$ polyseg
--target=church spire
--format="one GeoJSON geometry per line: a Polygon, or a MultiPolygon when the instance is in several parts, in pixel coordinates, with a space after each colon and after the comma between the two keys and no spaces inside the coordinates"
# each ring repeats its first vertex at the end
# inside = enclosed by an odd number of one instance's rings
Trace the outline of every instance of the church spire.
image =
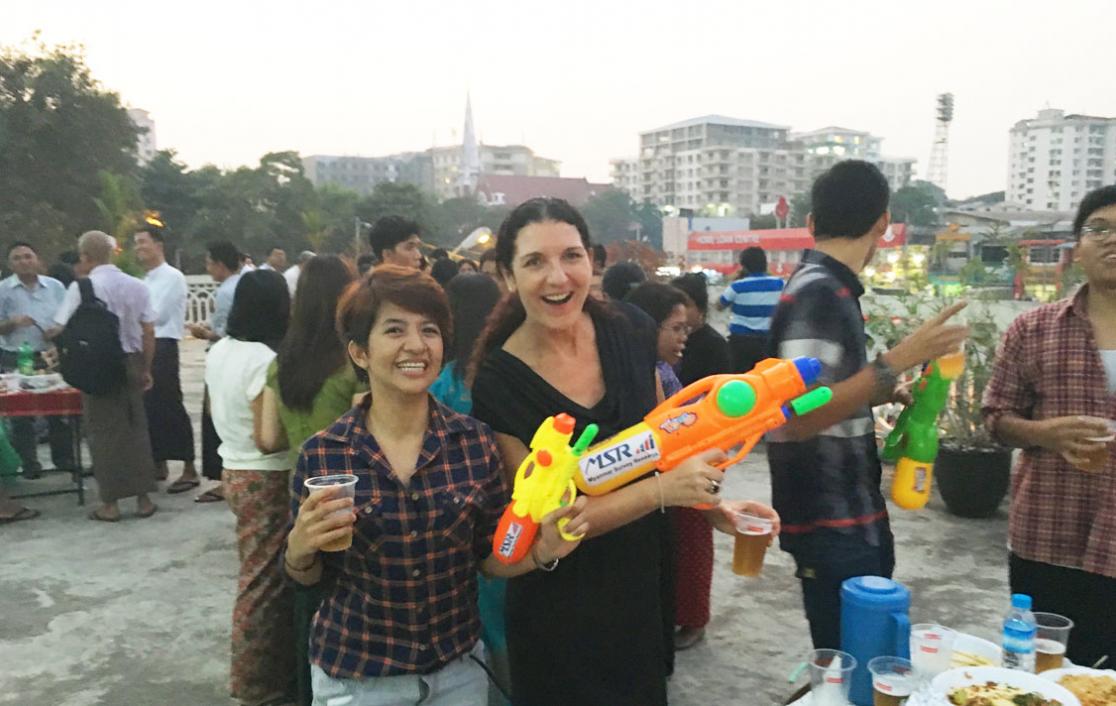
{"type": "Polygon", "coordinates": [[[480,170],[478,147],[476,139],[471,106],[471,95],[467,92],[461,161],[458,182],[459,191],[462,195],[470,194],[475,191],[480,170]]]}

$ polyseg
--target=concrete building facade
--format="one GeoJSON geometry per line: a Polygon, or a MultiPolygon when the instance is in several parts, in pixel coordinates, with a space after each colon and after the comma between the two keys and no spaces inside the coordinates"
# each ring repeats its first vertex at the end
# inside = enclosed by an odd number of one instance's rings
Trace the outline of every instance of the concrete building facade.
{"type": "Polygon", "coordinates": [[[1116,118],[1069,114],[1057,109],[1044,109],[1033,119],[1019,121],[1011,128],[1006,199],[1030,210],[1047,211],[1073,211],[1088,191],[1116,182],[1116,118]]]}
{"type": "Polygon", "coordinates": [[[141,129],[141,133],[137,136],[137,157],[140,164],[146,164],[153,158],[157,150],[157,144],[155,124],[148,111],[136,108],[132,108],[127,111],[129,117],[135,126],[141,129]]]}

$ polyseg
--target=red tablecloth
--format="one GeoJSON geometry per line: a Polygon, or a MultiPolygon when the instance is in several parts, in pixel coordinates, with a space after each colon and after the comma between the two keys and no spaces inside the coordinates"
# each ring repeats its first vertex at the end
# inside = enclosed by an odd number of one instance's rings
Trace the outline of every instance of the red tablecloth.
{"type": "Polygon", "coordinates": [[[0,393],[0,417],[29,416],[77,416],[82,414],[81,392],[75,388],[66,388],[43,393],[23,392],[0,393]]]}

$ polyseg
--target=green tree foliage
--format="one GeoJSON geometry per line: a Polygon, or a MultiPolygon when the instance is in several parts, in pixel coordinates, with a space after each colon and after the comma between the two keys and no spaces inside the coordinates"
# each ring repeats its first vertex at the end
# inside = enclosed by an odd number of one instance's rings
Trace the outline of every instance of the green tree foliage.
{"type": "Polygon", "coordinates": [[[812,208],[812,202],[809,192],[805,192],[794,195],[790,201],[790,210],[789,223],[790,227],[805,227],[807,218],[812,208]]]}
{"type": "Polygon", "coordinates": [[[893,222],[922,226],[931,226],[937,223],[936,209],[945,203],[944,192],[938,187],[928,182],[916,181],[901,188],[892,195],[890,206],[893,222]]]}
{"type": "Polygon", "coordinates": [[[94,198],[103,196],[102,172],[129,178],[134,173],[137,131],[115,93],[106,90],[92,78],[80,48],[67,45],[48,47],[34,38],[29,49],[0,49],[0,233],[4,237],[34,240],[48,259],[73,246],[75,236],[102,223],[102,214],[94,198]]]}

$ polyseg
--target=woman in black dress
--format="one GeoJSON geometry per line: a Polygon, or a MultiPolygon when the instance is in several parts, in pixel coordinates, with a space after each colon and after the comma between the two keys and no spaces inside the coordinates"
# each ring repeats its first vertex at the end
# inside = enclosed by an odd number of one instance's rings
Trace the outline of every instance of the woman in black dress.
{"type": "MultiPolygon", "coordinates": [[[[665,632],[663,599],[665,507],[716,502],[723,473],[713,466],[724,456],[714,451],[689,460],[668,474],[654,474],[604,496],[589,499],[584,513],[591,531],[579,549],[549,571],[510,580],[507,598],[507,632],[514,702],[518,706],[654,706],[666,703],[666,672],[671,650],[669,632],[665,632]]],[[[600,440],[640,421],[661,395],[654,371],[656,352],[633,333],[626,319],[588,295],[592,271],[588,227],[578,211],[560,199],[533,199],[517,207],[501,226],[496,245],[497,260],[510,293],[493,315],[474,355],[473,414],[494,429],[509,479],[525,455],[536,428],[549,415],[567,411],[577,419],[575,438],[590,421],[600,426],[600,440]]],[[[746,500],[721,504],[777,517],[771,508],[746,500]]],[[[731,522],[719,508],[705,515],[718,528],[732,534],[731,522]]]]}

